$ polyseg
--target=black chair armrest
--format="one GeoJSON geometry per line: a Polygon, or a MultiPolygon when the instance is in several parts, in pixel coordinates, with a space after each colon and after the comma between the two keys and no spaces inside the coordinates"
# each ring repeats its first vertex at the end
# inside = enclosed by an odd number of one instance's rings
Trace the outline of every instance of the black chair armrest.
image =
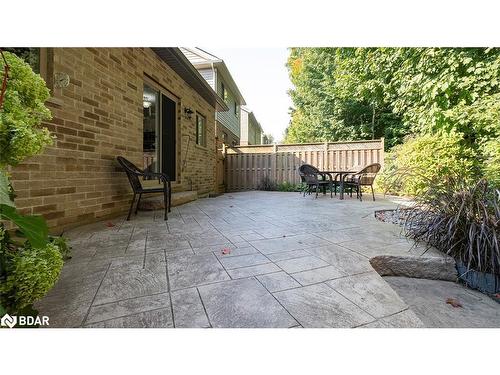
{"type": "Polygon", "coordinates": [[[167,174],[163,173],[151,172],[144,172],[142,175],[145,177],[151,177],[160,179],[164,179],[165,181],[170,182],[170,180],[167,174]]]}
{"type": "Polygon", "coordinates": [[[146,177],[147,178],[157,178],[159,182],[161,182],[160,181],[164,183],[164,185],[168,185],[169,190],[171,186],[171,183],[169,177],[165,173],[149,172],[145,172],[139,175],[146,177]]]}
{"type": "Polygon", "coordinates": [[[345,183],[346,179],[351,177],[352,176],[354,175],[349,173],[348,174],[344,174],[343,178],[342,178],[345,183]]]}

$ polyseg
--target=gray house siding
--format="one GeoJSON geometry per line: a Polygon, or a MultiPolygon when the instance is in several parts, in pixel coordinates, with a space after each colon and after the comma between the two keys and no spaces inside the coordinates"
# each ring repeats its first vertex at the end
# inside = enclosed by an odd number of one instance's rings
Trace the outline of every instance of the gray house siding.
{"type": "Polygon", "coordinates": [[[209,84],[214,90],[215,92],[214,77],[214,73],[213,69],[209,68],[207,69],[199,69],[198,71],[200,74],[209,84]]]}
{"type": "Polygon", "coordinates": [[[224,87],[227,93],[226,99],[226,103],[230,110],[223,112],[216,112],[216,120],[220,122],[220,123],[237,137],[240,138],[240,107],[241,106],[237,105],[237,110],[236,115],[234,109],[236,101],[234,93],[230,89],[227,83],[220,79],[220,75],[216,74],[217,87],[215,91],[222,97],[222,84],[224,84],[224,87]]]}
{"type": "Polygon", "coordinates": [[[262,130],[253,113],[246,110],[241,110],[241,132],[240,145],[257,145],[262,144],[262,130]]]}

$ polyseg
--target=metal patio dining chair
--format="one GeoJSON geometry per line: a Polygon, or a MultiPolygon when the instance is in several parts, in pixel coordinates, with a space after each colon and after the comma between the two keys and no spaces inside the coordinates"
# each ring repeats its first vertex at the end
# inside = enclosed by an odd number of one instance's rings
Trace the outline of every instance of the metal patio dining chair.
{"type": "Polygon", "coordinates": [[[367,166],[362,169],[357,173],[349,174],[344,177],[344,186],[351,188],[351,197],[352,195],[352,189],[355,189],[357,197],[362,201],[362,186],[370,186],[372,194],[373,202],[375,199],[373,187],[373,183],[377,174],[381,170],[381,166],[378,162],[367,166]]]}
{"type": "MultiPolygon", "coordinates": [[[[307,185],[307,192],[310,194],[314,188],[316,194],[315,198],[317,198],[319,189],[321,188],[324,189],[329,188],[331,197],[333,197],[334,183],[331,174],[324,172],[319,171],[316,167],[308,164],[304,164],[299,167],[299,174],[303,183],[307,185]]],[[[305,196],[306,191],[305,189],[302,196],[305,196]]]]}
{"type": "Polygon", "coordinates": [[[118,155],[117,160],[126,173],[134,194],[128,214],[127,221],[129,220],[134,206],[136,195],[139,195],[135,210],[135,215],[137,213],[142,194],[155,193],[163,193],[165,210],[164,215],[164,220],[167,220],[167,212],[170,212],[171,200],[171,185],[169,177],[166,174],[146,171],[140,169],[123,157],[119,156],[118,155]],[[144,188],[140,181],[140,177],[147,179],[157,179],[164,184],[162,187],[154,188],[144,188]]]}

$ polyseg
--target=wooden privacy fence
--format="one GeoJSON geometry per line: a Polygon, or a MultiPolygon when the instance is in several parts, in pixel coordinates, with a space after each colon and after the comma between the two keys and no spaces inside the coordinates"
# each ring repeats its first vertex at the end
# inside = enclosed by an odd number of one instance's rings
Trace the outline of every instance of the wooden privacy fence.
{"type": "Polygon", "coordinates": [[[376,140],[341,142],[333,142],[302,144],[285,144],[225,147],[221,151],[224,155],[224,180],[225,190],[229,192],[234,191],[253,190],[258,189],[261,182],[266,176],[272,181],[278,184],[285,182],[296,184],[300,183],[300,177],[297,170],[301,165],[307,163],[315,166],[321,170],[358,170],[371,163],[379,163],[383,165],[384,159],[384,138],[376,140]]]}

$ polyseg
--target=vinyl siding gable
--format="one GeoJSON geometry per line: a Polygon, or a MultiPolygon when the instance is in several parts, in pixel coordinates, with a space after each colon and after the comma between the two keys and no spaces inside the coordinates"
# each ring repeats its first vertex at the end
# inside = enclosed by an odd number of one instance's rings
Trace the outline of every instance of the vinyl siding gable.
{"type": "Polygon", "coordinates": [[[200,74],[215,91],[214,75],[214,73],[213,69],[209,68],[207,69],[198,69],[198,71],[200,74]]]}

